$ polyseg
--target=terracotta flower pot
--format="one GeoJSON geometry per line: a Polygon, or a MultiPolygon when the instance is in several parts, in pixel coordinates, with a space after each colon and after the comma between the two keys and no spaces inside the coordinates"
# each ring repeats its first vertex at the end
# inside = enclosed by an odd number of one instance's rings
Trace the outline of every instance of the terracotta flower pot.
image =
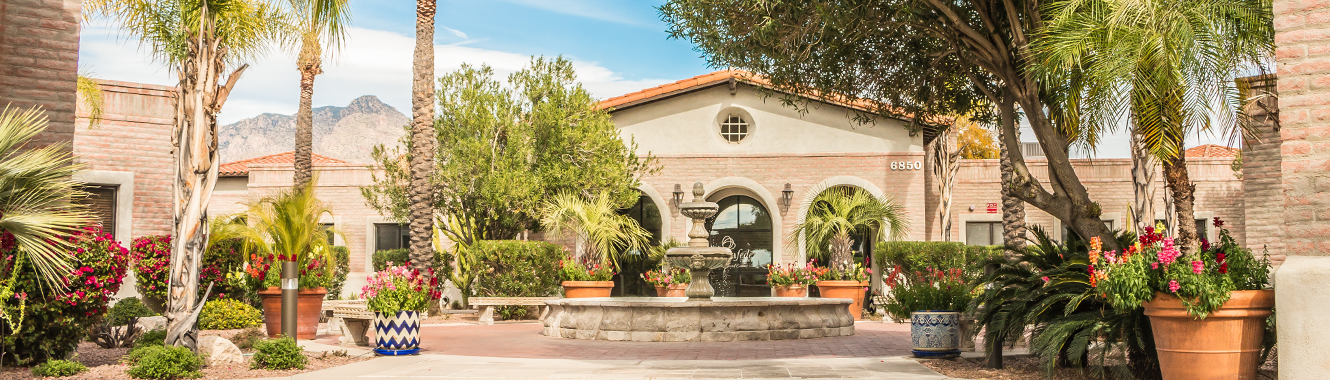
{"type": "Polygon", "coordinates": [[[773,287],[773,292],[775,297],[807,297],[808,290],[805,286],[798,284],[794,284],[790,285],[773,287]]]}
{"type": "Polygon", "coordinates": [[[854,281],[819,281],[816,285],[822,298],[839,298],[850,299],[854,302],[848,306],[850,314],[857,321],[862,319],[862,309],[864,294],[864,288],[867,284],[862,282],[854,281]]]}
{"type": "Polygon", "coordinates": [[[563,281],[562,285],[565,291],[565,298],[583,298],[610,297],[612,289],[614,285],[614,281],[563,281]]]}
{"type": "MultiPolygon", "coordinates": [[[[305,340],[314,339],[317,332],[322,303],[327,293],[326,288],[303,289],[298,291],[297,316],[297,330],[295,339],[305,340]]],[[[277,287],[271,287],[258,292],[263,308],[265,325],[268,336],[275,337],[281,335],[281,290],[277,287]]]]}
{"type": "Polygon", "coordinates": [[[688,290],[688,284],[670,284],[670,286],[660,286],[656,287],[656,296],[685,296],[684,291],[688,290]]]}
{"type": "Polygon", "coordinates": [[[1273,290],[1234,291],[1229,300],[1203,320],[1198,320],[1188,314],[1178,297],[1158,292],[1153,300],[1144,304],[1146,314],[1150,318],[1164,380],[1255,379],[1260,362],[1265,320],[1271,314],[1275,299],[1273,290]]]}

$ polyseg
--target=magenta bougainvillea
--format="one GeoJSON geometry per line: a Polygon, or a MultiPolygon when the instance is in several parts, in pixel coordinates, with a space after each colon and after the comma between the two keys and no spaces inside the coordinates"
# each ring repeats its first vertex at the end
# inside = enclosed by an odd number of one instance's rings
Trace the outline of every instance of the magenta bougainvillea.
{"type": "Polygon", "coordinates": [[[146,297],[165,301],[168,288],[171,244],[172,239],[171,235],[152,235],[135,238],[132,242],[132,258],[137,279],[137,290],[146,297]]]}

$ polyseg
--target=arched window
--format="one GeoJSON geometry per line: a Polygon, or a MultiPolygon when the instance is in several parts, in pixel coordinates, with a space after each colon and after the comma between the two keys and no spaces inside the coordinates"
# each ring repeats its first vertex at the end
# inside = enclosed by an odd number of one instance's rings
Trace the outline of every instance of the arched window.
{"type": "MultiPolygon", "coordinates": [[[[618,296],[647,296],[655,293],[655,289],[648,284],[641,278],[641,274],[656,267],[649,262],[647,252],[624,252],[619,263],[619,273],[614,279],[616,285],[612,294],[618,296]]],[[[651,198],[642,193],[635,204],[618,212],[631,218],[650,234],[649,245],[655,246],[660,244],[662,239],[662,219],[659,209],[651,198]]]]}
{"type": "Polygon", "coordinates": [[[713,286],[717,287],[717,296],[770,296],[770,290],[766,281],[767,267],[773,261],[773,224],[768,210],[758,201],[750,197],[742,195],[732,195],[718,201],[718,213],[707,221],[707,227],[711,232],[710,245],[731,248],[734,255],[730,265],[712,272],[713,286]]]}
{"type": "Polygon", "coordinates": [[[620,214],[626,215],[638,222],[641,227],[651,234],[650,245],[657,245],[661,243],[662,227],[662,220],[660,211],[654,202],[648,195],[640,195],[637,203],[630,207],[619,211],[620,214]]]}

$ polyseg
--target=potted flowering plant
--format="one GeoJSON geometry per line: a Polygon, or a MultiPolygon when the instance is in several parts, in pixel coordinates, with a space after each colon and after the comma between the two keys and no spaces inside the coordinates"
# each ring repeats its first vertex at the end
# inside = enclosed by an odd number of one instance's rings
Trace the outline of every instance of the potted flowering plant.
{"type": "Polygon", "coordinates": [[[362,289],[361,295],[366,301],[367,310],[375,313],[374,326],[377,354],[391,356],[416,354],[419,350],[419,334],[421,313],[430,305],[431,301],[439,299],[441,294],[437,289],[437,279],[432,268],[428,269],[428,276],[424,276],[420,271],[406,266],[395,266],[389,261],[388,267],[368,278],[367,283],[362,289]]]}
{"type": "Polygon", "coordinates": [[[850,299],[853,301],[848,310],[855,321],[862,319],[862,307],[868,279],[869,271],[860,264],[856,263],[852,265],[846,264],[840,269],[834,267],[830,268],[816,268],[812,269],[817,276],[817,287],[822,298],[843,298],[850,299]]]}
{"type": "Polygon", "coordinates": [[[962,268],[943,270],[930,267],[912,274],[905,274],[899,265],[882,278],[891,291],[884,308],[889,317],[899,321],[909,320],[911,324],[912,353],[917,357],[948,357],[960,355],[962,337],[960,312],[967,307],[971,298],[970,290],[962,268]]]}
{"type": "Polygon", "coordinates": [[[792,263],[782,266],[768,265],[768,282],[772,286],[774,297],[807,297],[808,286],[818,282],[818,277],[814,270],[815,269],[810,263],[801,268],[792,263]]]}
{"type": "Polygon", "coordinates": [[[1150,319],[1161,369],[1164,379],[1255,378],[1260,357],[1266,318],[1273,313],[1274,291],[1267,288],[1270,265],[1268,257],[1258,259],[1248,250],[1240,247],[1223,227],[1223,221],[1216,217],[1213,224],[1220,232],[1221,240],[1216,246],[1203,241],[1198,252],[1181,252],[1171,238],[1165,238],[1153,228],[1146,228],[1137,243],[1120,251],[1103,251],[1098,238],[1091,238],[1089,274],[1091,285],[1116,308],[1130,309],[1143,306],[1150,319]]]}
{"type": "Polygon", "coordinates": [[[673,268],[665,271],[657,270],[653,270],[642,274],[642,278],[656,288],[658,297],[686,297],[685,292],[691,281],[691,274],[682,268],[673,268]]]}
{"type": "Polygon", "coordinates": [[[566,259],[561,261],[560,268],[560,275],[563,280],[561,284],[564,289],[566,298],[580,298],[609,297],[614,285],[612,278],[616,273],[607,265],[602,266],[599,262],[584,262],[574,259],[566,259]]]}

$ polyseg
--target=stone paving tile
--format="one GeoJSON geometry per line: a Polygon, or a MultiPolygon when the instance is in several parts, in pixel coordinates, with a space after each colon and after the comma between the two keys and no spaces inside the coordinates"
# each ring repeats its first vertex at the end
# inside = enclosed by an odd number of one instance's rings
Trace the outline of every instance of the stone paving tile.
{"type": "Polygon", "coordinates": [[[292,379],[369,380],[397,378],[424,379],[601,379],[634,380],[699,379],[861,379],[938,380],[946,378],[912,360],[901,358],[770,359],[741,361],[717,360],[684,361],[670,360],[629,360],[597,361],[554,359],[485,358],[444,355],[423,355],[409,358],[381,358],[355,364],[296,376],[292,379]]]}

